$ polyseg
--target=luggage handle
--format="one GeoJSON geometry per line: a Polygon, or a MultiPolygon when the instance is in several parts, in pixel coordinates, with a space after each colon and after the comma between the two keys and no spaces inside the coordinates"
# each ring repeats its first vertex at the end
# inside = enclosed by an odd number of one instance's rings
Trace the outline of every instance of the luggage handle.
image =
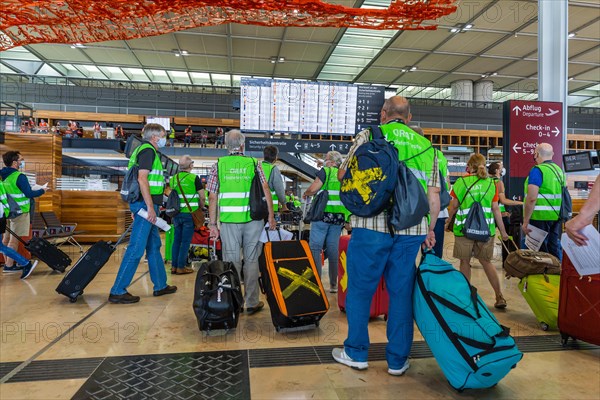
{"type": "Polygon", "coordinates": [[[27,247],[29,244],[29,242],[24,241],[21,237],[14,232],[7,226],[6,227],[6,231],[7,231],[21,243],[25,246],[27,247]]]}
{"type": "MultiPolygon", "coordinates": [[[[269,233],[270,229],[267,227],[264,228],[266,232],[267,240],[269,242],[271,242],[269,233]]],[[[278,225],[276,226],[276,230],[277,232],[279,237],[279,241],[282,241],[282,239],[280,231],[280,226],[278,225]]]]}
{"type": "MultiPolygon", "coordinates": [[[[211,256],[211,260],[214,261],[218,260],[217,253],[217,241],[219,240],[218,236],[217,238],[212,238],[213,242],[213,251],[211,256]]],[[[210,250],[210,246],[211,238],[209,235],[208,242],[209,248],[210,250]]]]}
{"type": "Polygon", "coordinates": [[[132,230],[133,222],[128,226],[128,227],[124,233],[122,234],[114,245],[112,244],[110,245],[114,248],[112,249],[116,249],[121,243],[130,231],[132,230]]]}
{"type": "MultiPolygon", "coordinates": [[[[508,248],[500,236],[498,236],[498,238],[504,248],[509,254],[512,253],[508,248]]],[[[519,245],[518,247],[512,236],[509,236],[509,239],[513,244],[518,251],[519,247],[519,245]]]]}

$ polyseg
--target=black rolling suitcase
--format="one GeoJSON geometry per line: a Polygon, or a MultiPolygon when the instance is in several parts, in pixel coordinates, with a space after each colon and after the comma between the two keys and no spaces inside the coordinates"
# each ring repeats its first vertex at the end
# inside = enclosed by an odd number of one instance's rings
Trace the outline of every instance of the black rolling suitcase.
{"type": "Polygon", "coordinates": [[[45,263],[52,269],[62,273],[72,262],[71,258],[65,253],[57,247],[43,238],[37,237],[33,237],[27,242],[26,242],[7,227],[6,230],[20,241],[31,254],[45,263]]]}
{"type": "Polygon", "coordinates": [[[259,259],[261,288],[267,299],[271,314],[273,324],[278,332],[284,328],[293,328],[310,325],[319,326],[319,321],[327,312],[329,308],[328,300],[316,268],[308,243],[304,240],[291,240],[289,241],[270,241],[265,243],[263,251],[259,259]]]}
{"type": "Polygon", "coordinates": [[[74,266],[70,269],[56,289],[58,293],[67,296],[72,303],[77,301],[78,296],[82,295],[85,288],[95,277],[102,267],[106,264],[117,247],[128,234],[133,224],[132,223],[115,244],[104,241],[99,241],[94,244],[82,255],[74,266]]]}

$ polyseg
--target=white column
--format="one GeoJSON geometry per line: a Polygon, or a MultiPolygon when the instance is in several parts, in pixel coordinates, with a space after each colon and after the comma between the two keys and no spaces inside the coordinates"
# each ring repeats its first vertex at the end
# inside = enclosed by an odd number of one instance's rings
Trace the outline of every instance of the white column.
{"type": "Polygon", "coordinates": [[[493,82],[489,80],[483,80],[475,83],[474,88],[474,102],[483,102],[488,104],[481,107],[487,108],[491,108],[491,103],[493,100],[493,82]]]}
{"type": "Polygon", "coordinates": [[[563,102],[563,124],[562,128],[563,138],[563,154],[566,150],[567,128],[567,119],[568,59],[568,0],[538,0],[538,97],[540,101],[548,101],[563,102]]]}

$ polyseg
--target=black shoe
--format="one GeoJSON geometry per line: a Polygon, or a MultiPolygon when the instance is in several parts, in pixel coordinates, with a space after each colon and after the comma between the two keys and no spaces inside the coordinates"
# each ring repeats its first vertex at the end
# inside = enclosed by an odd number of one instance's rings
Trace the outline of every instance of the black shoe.
{"type": "Polygon", "coordinates": [[[140,301],[140,297],[138,296],[131,295],[130,293],[126,292],[126,293],[122,295],[118,295],[110,294],[109,297],[109,302],[116,304],[129,304],[136,303],[140,301]]]}
{"type": "Polygon", "coordinates": [[[175,293],[177,291],[177,287],[175,286],[167,285],[166,287],[160,290],[154,291],[153,294],[155,296],[161,296],[163,295],[175,293]]]}
{"type": "Polygon", "coordinates": [[[259,302],[255,307],[248,307],[246,308],[246,312],[249,314],[247,315],[251,315],[263,309],[264,307],[264,302],[260,301],[259,302]]]}

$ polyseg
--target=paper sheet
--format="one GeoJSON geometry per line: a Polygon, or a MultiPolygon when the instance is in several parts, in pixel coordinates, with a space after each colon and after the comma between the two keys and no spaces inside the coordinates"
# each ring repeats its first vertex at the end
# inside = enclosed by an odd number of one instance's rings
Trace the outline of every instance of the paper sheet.
{"type": "MultiPolygon", "coordinates": [[[[263,230],[259,239],[259,241],[265,243],[268,241],[292,240],[293,234],[285,229],[279,228],[279,234],[276,229],[272,231],[268,230],[268,239],[267,236],[267,231],[263,230]]],[[[265,226],[265,228],[269,228],[268,222],[265,226]]]]}
{"type": "Polygon", "coordinates": [[[46,190],[48,186],[48,183],[43,184],[45,185],[34,184],[32,187],[32,190],[38,190],[42,189],[46,190]]]}
{"type": "Polygon", "coordinates": [[[526,235],[525,240],[525,244],[528,249],[535,251],[539,251],[545,239],[548,234],[549,233],[530,224],[529,223],[528,227],[532,231],[526,235]]]}
{"type": "Polygon", "coordinates": [[[599,260],[600,252],[600,233],[591,225],[587,225],[581,232],[589,239],[587,246],[578,246],[565,234],[562,235],[561,241],[561,245],[577,271],[581,276],[599,274],[600,272],[600,264],[599,260]]]}

